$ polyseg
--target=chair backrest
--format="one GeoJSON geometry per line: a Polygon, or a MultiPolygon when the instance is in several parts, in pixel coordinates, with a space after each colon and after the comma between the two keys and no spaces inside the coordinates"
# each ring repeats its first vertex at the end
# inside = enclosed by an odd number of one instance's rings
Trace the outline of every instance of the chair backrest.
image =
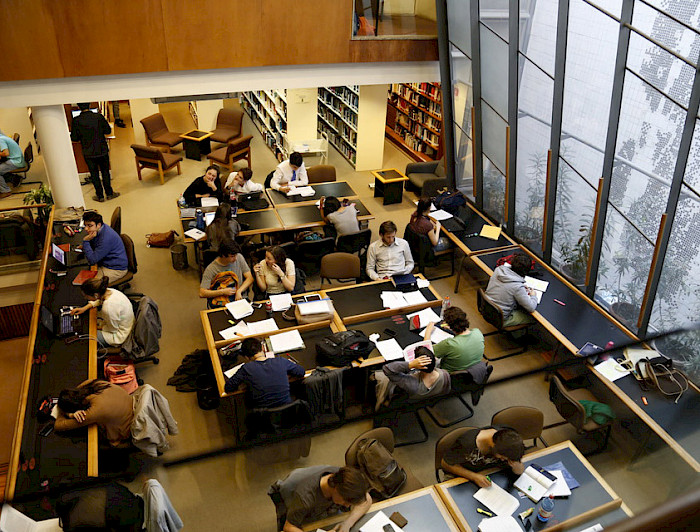
{"type": "Polygon", "coordinates": [[[121,234],[121,207],[119,206],[114,209],[111,217],[110,226],[113,230],[119,234],[121,234]]]}
{"type": "Polygon", "coordinates": [[[298,399],[290,403],[279,407],[269,408],[252,408],[245,422],[253,435],[268,434],[279,434],[287,432],[292,433],[303,430],[309,427],[312,421],[309,404],[303,400],[298,399]]]}
{"type": "Polygon", "coordinates": [[[160,113],[156,113],[141,120],[140,121],[149,140],[152,142],[155,137],[161,134],[169,131],[165,122],[163,115],[160,113]]]}
{"type": "Polygon", "coordinates": [[[125,247],[128,264],[127,270],[130,272],[135,274],[137,271],[137,262],[135,254],[135,249],[133,241],[127,234],[120,234],[121,238],[125,247]]]}
{"type": "Polygon", "coordinates": [[[31,142],[30,142],[24,151],[24,158],[27,165],[31,164],[33,161],[33,146],[31,142]]]}
{"type": "Polygon", "coordinates": [[[315,165],[307,168],[307,173],[310,184],[315,183],[328,182],[332,182],[336,181],[336,168],[332,165],[315,165]]]}
{"type": "Polygon", "coordinates": [[[437,440],[435,448],[435,472],[437,481],[442,483],[439,473],[442,469],[442,460],[446,452],[455,444],[456,440],[467,432],[474,429],[476,427],[459,427],[445,434],[437,440]]]}
{"type": "Polygon", "coordinates": [[[492,416],[491,425],[504,425],[515,429],[521,436],[525,440],[531,439],[535,440],[541,436],[544,423],[544,414],[537,408],[525,406],[512,406],[499,411],[492,416]]]}
{"type": "Polygon", "coordinates": [[[302,261],[306,259],[313,258],[319,259],[328,254],[333,253],[335,246],[335,239],[331,237],[327,237],[318,240],[304,241],[297,244],[296,249],[296,254],[297,260],[302,261]]]}
{"type": "Polygon", "coordinates": [[[274,174],[274,170],[267,175],[265,180],[264,183],[264,188],[266,189],[271,188],[271,181],[274,174]]]}
{"type": "Polygon", "coordinates": [[[138,159],[143,159],[151,162],[156,165],[159,160],[165,169],[166,166],[165,161],[163,156],[163,152],[153,147],[136,144],[132,144],[131,147],[135,154],[138,159]]]}
{"type": "Polygon", "coordinates": [[[337,252],[322,256],[321,260],[320,277],[328,279],[358,279],[361,275],[361,269],[360,260],[357,255],[341,252],[337,252]]]}
{"type": "Polygon", "coordinates": [[[425,267],[425,265],[434,261],[435,257],[432,244],[428,236],[419,234],[414,231],[409,224],[407,224],[404,233],[404,238],[408,244],[414,259],[418,264],[419,268],[425,267]]]}
{"type": "Polygon", "coordinates": [[[235,153],[248,148],[252,139],[252,135],[248,135],[234,140],[228,143],[227,156],[229,156],[235,153]]]}
{"type": "Polygon", "coordinates": [[[357,453],[360,441],[364,439],[376,439],[384,446],[389,453],[393,452],[395,445],[395,441],[393,433],[391,429],[387,427],[377,427],[379,428],[372,429],[361,434],[351,443],[345,453],[345,462],[346,466],[355,467],[357,466],[357,453]]]}
{"type": "Polygon", "coordinates": [[[232,133],[235,133],[237,137],[239,135],[242,129],[243,111],[237,108],[230,109],[228,108],[223,108],[218,112],[216,126],[217,128],[224,127],[232,129],[232,133]]]}
{"type": "Polygon", "coordinates": [[[493,371],[493,366],[489,365],[488,362],[481,361],[465,370],[459,370],[450,373],[452,391],[457,392],[461,394],[471,392],[472,403],[475,407],[483,394],[484,389],[493,371]]]}
{"type": "Polygon", "coordinates": [[[583,405],[570,395],[568,390],[561,381],[557,375],[552,375],[550,379],[549,396],[550,400],[555,406],[560,415],[567,421],[573,425],[578,431],[582,431],[586,419],[585,412],[583,405]]]}
{"type": "Polygon", "coordinates": [[[338,252],[357,253],[361,256],[365,254],[371,242],[372,234],[369,228],[358,232],[345,235],[338,237],[336,244],[336,249],[338,252]]]}
{"type": "Polygon", "coordinates": [[[15,132],[12,137],[13,141],[18,144],[19,144],[20,140],[20,134],[16,132],[15,132]]]}
{"type": "Polygon", "coordinates": [[[504,318],[502,309],[497,305],[487,296],[482,288],[479,288],[477,292],[477,306],[480,313],[488,323],[500,330],[503,329],[504,318]]]}

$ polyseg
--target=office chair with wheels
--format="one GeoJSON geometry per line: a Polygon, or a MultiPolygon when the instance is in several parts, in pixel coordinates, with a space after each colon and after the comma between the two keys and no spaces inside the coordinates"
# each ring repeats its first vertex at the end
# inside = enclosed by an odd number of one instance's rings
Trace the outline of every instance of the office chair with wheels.
{"type": "Polygon", "coordinates": [[[432,243],[427,235],[421,235],[413,231],[409,224],[407,224],[404,233],[404,238],[407,242],[420,273],[424,275],[431,280],[435,280],[445,278],[454,275],[455,267],[454,261],[455,255],[454,247],[435,252],[432,243]],[[450,258],[451,269],[450,274],[434,277],[430,277],[426,275],[425,271],[427,267],[435,267],[439,264],[439,260],[444,257],[450,258]]]}
{"type": "Polygon", "coordinates": [[[121,238],[125,248],[128,262],[127,273],[119,279],[109,284],[109,288],[115,288],[121,291],[123,291],[129,287],[135,273],[137,273],[137,262],[135,254],[135,249],[133,241],[127,234],[120,234],[121,238]]]}
{"type": "Polygon", "coordinates": [[[322,286],[324,279],[330,283],[330,279],[335,279],[341,282],[346,282],[354,280],[357,283],[361,282],[361,271],[360,258],[355,255],[347,253],[336,252],[323,256],[321,260],[320,277],[322,286]]]}
{"type": "MultiPolygon", "coordinates": [[[[521,324],[508,327],[504,326],[505,319],[501,308],[497,305],[488,297],[483,289],[479,288],[477,292],[477,306],[480,313],[487,322],[495,327],[497,330],[486,333],[483,333],[484,337],[500,333],[509,333],[527,328],[531,324],[521,324]]],[[[522,354],[528,349],[524,347],[497,357],[484,356],[490,361],[494,361],[522,354]]]]}
{"type": "Polygon", "coordinates": [[[502,425],[510,427],[517,431],[524,440],[533,439],[532,447],[536,447],[538,438],[546,448],[548,445],[542,438],[544,415],[539,409],[525,406],[513,406],[501,410],[493,415],[491,421],[491,425],[502,425]]]}
{"type": "Polygon", "coordinates": [[[335,248],[335,239],[331,237],[327,237],[319,240],[307,241],[299,242],[296,247],[295,254],[296,259],[295,264],[304,270],[307,275],[313,275],[320,272],[320,268],[321,258],[333,252],[335,248]]]}
{"type": "Polygon", "coordinates": [[[251,408],[246,418],[246,426],[248,430],[247,439],[263,438],[282,435],[291,436],[296,435],[311,427],[312,417],[308,402],[300,399],[282,406],[270,408],[251,408]]]}
{"type": "Polygon", "coordinates": [[[441,477],[440,472],[445,472],[442,468],[442,461],[445,454],[455,443],[460,437],[469,431],[477,428],[475,427],[459,427],[445,434],[437,440],[435,450],[435,473],[438,484],[446,479],[441,477]]]}
{"type": "Polygon", "coordinates": [[[132,305],[134,312],[134,324],[126,340],[119,346],[113,346],[98,349],[98,358],[116,355],[135,364],[148,361],[159,364],[159,359],[156,355],[159,350],[159,339],[162,333],[162,328],[157,304],[147,296],[141,293],[130,293],[126,294],[132,305]]]}
{"type": "Polygon", "coordinates": [[[24,166],[8,172],[6,175],[12,175],[13,186],[18,186],[20,182],[26,179],[27,173],[31,167],[31,163],[33,162],[33,147],[30,141],[24,151],[24,156],[25,164],[24,166]],[[19,178],[19,174],[23,174],[23,177],[19,178]]]}
{"type": "Polygon", "coordinates": [[[355,254],[356,252],[360,259],[361,269],[364,270],[366,263],[366,256],[368,248],[371,243],[372,234],[371,229],[368,228],[357,232],[338,237],[336,242],[335,251],[355,254]]]}
{"type": "Polygon", "coordinates": [[[13,141],[19,145],[20,139],[20,134],[16,132],[12,135],[12,137],[13,141]]]}

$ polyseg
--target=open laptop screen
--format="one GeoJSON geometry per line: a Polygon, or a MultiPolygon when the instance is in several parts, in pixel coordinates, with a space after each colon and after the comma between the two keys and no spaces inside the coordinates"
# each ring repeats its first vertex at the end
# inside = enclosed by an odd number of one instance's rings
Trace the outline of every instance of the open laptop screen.
{"type": "Polygon", "coordinates": [[[52,243],[52,256],[59,262],[64,266],[66,265],[65,252],[55,244],[52,243]]]}

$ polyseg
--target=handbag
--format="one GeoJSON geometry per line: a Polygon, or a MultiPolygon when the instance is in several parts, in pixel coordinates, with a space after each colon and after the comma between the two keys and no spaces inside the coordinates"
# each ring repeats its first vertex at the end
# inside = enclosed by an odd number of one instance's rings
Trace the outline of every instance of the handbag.
{"type": "Polygon", "coordinates": [[[675,402],[677,403],[681,396],[688,388],[688,381],[684,374],[677,369],[673,368],[672,360],[661,357],[656,357],[652,359],[646,358],[641,359],[635,364],[635,368],[639,381],[640,385],[643,390],[654,390],[673,398],[675,395],[675,402]]]}
{"type": "Polygon", "coordinates": [[[175,235],[179,235],[176,231],[172,230],[162,233],[152,233],[146,235],[147,241],[147,247],[151,247],[168,248],[173,244],[175,239],[175,235]]]}

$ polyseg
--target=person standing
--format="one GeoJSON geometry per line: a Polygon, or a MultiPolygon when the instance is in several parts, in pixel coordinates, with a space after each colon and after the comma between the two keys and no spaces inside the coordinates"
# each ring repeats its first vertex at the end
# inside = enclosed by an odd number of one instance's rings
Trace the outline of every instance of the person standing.
{"type": "Polygon", "coordinates": [[[18,144],[12,139],[0,132],[0,158],[2,158],[2,162],[0,162],[0,198],[11,196],[10,187],[7,183],[11,172],[17,169],[25,167],[25,161],[21,150],[18,144]]]}
{"type": "Polygon", "coordinates": [[[78,103],[81,113],[72,120],[71,140],[81,143],[84,158],[88,167],[96,194],[92,199],[101,202],[105,201],[105,193],[108,200],[118,197],[119,193],[112,190],[110,172],[109,150],[105,135],[111,134],[111,128],[103,115],[98,112],[90,112],[88,103],[78,103]],[[100,172],[102,177],[100,181],[100,172]]]}

